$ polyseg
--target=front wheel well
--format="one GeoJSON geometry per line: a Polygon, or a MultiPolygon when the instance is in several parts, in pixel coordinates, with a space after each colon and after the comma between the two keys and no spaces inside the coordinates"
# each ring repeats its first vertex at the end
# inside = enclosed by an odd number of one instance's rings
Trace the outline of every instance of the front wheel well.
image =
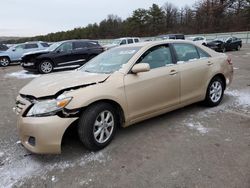
{"type": "Polygon", "coordinates": [[[38,60],[39,64],[43,61],[47,60],[51,62],[53,65],[54,66],[55,66],[54,61],[53,63],[52,59],[48,58],[41,58],[40,60],[39,58],[39,62],[38,60]]]}
{"type": "Polygon", "coordinates": [[[0,58],[6,58],[10,61],[11,61],[9,56],[1,56],[0,58]]]}
{"type": "Polygon", "coordinates": [[[98,103],[107,103],[112,105],[115,109],[117,113],[119,120],[119,124],[122,128],[123,123],[124,125],[125,119],[125,115],[123,110],[120,104],[113,100],[107,99],[101,99],[103,100],[99,100],[92,103],[87,106],[82,108],[81,113],[87,108],[90,106],[91,106],[98,103]]]}

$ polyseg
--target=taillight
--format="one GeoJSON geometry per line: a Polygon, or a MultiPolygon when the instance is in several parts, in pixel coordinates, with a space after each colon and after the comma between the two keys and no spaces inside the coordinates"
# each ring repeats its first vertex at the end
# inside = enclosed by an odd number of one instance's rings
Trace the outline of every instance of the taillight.
{"type": "Polygon", "coordinates": [[[229,56],[227,59],[227,63],[230,65],[234,64],[232,62],[232,60],[229,56]]]}

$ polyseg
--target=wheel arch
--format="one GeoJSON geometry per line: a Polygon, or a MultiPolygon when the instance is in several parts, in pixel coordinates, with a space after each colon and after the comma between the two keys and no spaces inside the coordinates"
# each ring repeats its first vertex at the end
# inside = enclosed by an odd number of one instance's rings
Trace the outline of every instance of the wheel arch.
{"type": "Polygon", "coordinates": [[[7,55],[4,55],[0,56],[0,58],[8,58],[8,59],[11,63],[11,58],[7,55]]]}
{"type": "Polygon", "coordinates": [[[119,126],[122,127],[124,125],[125,121],[125,114],[123,109],[121,105],[117,102],[113,100],[109,99],[101,99],[96,101],[95,101],[86,106],[81,109],[81,113],[82,112],[87,108],[98,103],[107,103],[113,106],[118,114],[117,113],[119,120],[119,126]]]}
{"type": "Polygon", "coordinates": [[[211,78],[207,84],[207,88],[209,84],[215,77],[218,77],[222,80],[224,87],[223,89],[225,90],[226,88],[226,80],[225,76],[221,73],[218,73],[216,74],[211,78]]]}
{"type": "Polygon", "coordinates": [[[38,64],[39,64],[43,61],[45,60],[49,60],[53,65],[54,67],[55,65],[55,63],[51,58],[47,57],[42,57],[38,59],[38,62],[40,62],[36,65],[38,66],[38,64]]]}

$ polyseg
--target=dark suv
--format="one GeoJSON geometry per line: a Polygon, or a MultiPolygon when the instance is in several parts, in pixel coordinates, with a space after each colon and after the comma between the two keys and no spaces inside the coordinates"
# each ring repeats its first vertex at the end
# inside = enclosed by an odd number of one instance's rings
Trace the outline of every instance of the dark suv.
{"type": "Polygon", "coordinates": [[[55,43],[45,50],[29,53],[24,54],[22,58],[22,62],[21,64],[23,68],[29,71],[37,71],[43,74],[51,73],[55,69],[65,67],[74,66],[74,67],[82,65],[97,55],[104,51],[97,41],[85,40],[70,40],[68,41],[64,41],[55,43]]]}

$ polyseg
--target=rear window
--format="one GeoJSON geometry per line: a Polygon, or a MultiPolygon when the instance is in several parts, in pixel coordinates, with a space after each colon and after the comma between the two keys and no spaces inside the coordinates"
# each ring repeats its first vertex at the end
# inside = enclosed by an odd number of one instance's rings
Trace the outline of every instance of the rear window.
{"type": "Polygon", "coordinates": [[[86,42],[73,42],[73,48],[74,50],[83,49],[88,47],[86,42]]]}
{"type": "Polygon", "coordinates": [[[178,61],[188,61],[198,59],[200,58],[196,48],[194,45],[190,44],[184,44],[181,43],[177,44],[173,44],[174,48],[176,52],[178,61]]]}
{"type": "Polygon", "coordinates": [[[38,48],[38,45],[35,43],[31,43],[33,44],[25,44],[25,49],[27,49],[38,48]]]}
{"type": "Polygon", "coordinates": [[[100,46],[98,42],[92,41],[87,43],[88,47],[99,47],[100,46]]]}
{"type": "Polygon", "coordinates": [[[139,39],[134,39],[135,43],[138,43],[139,41],[139,39]]]}
{"type": "Polygon", "coordinates": [[[133,39],[128,39],[128,44],[129,44],[133,43],[133,39]]]}
{"type": "Polygon", "coordinates": [[[197,47],[197,48],[200,58],[206,58],[211,57],[208,53],[201,49],[197,47]]]}
{"type": "Polygon", "coordinates": [[[40,44],[44,47],[49,47],[49,44],[47,43],[42,43],[40,44]]]}

